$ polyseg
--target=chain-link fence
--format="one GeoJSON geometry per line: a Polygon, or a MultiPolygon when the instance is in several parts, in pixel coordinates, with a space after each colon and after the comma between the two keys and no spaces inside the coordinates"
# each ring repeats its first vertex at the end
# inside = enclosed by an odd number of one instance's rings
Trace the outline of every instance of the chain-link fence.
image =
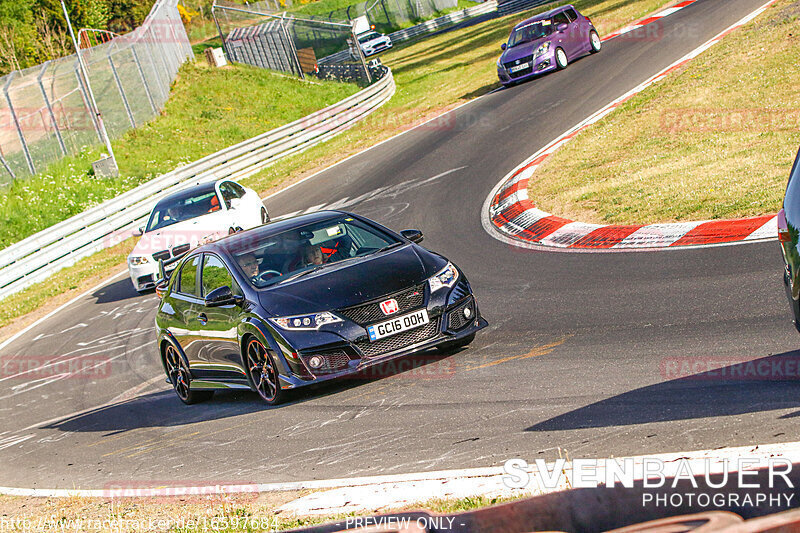
{"type": "Polygon", "coordinates": [[[372,77],[370,69],[366,67],[363,55],[353,31],[353,20],[366,16],[370,26],[380,32],[391,32],[440,15],[458,7],[457,0],[369,0],[336,10],[320,13],[318,4],[293,0],[264,0],[243,5],[224,0],[215,0],[213,11],[228,60],[281,71],[300,76],[310,73],[322,77],[369,83],[372,77]]]}
{"type": "MultiPolygon", "coordinates": [[[[98,125],[89,100],[87,85],[80,72],[77,56],[72,55],[19,71],[14,71],[0,79],[0,183],[45,170],[48,164],[64,156],[77,154],[83,147],[102,143],[98,125]]],[[[158,114],[169,96],[169,88],[181,64],[193,55],[177,6],[178,0],[157,0],[142,26],[130,33],[81,51],[87,68],[89,83],[110,137],[119,136],[127,130],[141,125],[158,114]]]]}
{"type": "Polygon", "coordinates": [[[228,60],[285,72],[302,77],[307,75],[351,81],[366,85],[371,81],[362,53],[357,44],[351,23],[347,21],[320,20],[286,12],[275,13],[270,3],[264,2],[252,3],[245,6],[217,0],[212,8],[228,60]],[[336,56],[336,61],[323,64],[321,58],[336,56]]]}

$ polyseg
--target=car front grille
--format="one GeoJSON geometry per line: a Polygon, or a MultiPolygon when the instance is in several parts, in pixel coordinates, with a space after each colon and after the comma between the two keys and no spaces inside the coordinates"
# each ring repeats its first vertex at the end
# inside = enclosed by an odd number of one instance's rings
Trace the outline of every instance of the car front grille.
{"type": "Polygon", "coordinates": [[[469,297],[462,302],[456,305],[453,309],[448,312],[448,329],[452,331],[457,331],[462,329],[473,321],[475,317],[475,309],[473,297],[469,297]],[[469,318],[465,317],[464,312],[467,307],[470,311],[470,315],[469,318]]]}
{"type": "Polygon", "coordinates": [[[185,253],[189,251],[190,248],[190,244],[184,244],[176,246],[172,249],[172,253],[173,257],[176,257],[185,253]]]}
{"type": "Polygon", "coordinates": [[[360,350],[365,357],[374,357],[389,353],[433,338],[439,333],[440,325],[439,317],[425,325],[390,337],[373,342],[365,341],[356,343],[356,347],[360,350]]]}
{"type": "Polygon", "coordinates": [[[527,67],[527,68],[514,72],[513,73],[509,72],[509,76],[512,78],[518,78],[532,73],[533,69],[532,70],[532,66],[527,67]]]}
{"type": "Polygon", "coordinates": [[[168,260],[171,256],[171,254],[169,250],[164,250],[157,252],[153,253],[153,257],[156,262],[160,260],[164,260],[164,261],[168,260]]]}
{"type": "Polygon", "coordinates": [[[397,301],[399,308],[393,315],[424,306],[424,284],[419,285],[395,294],[388,295],[374,301],[368,303],[337,310],[336,313],[362,326],[388,318],[380,308],[380,302],[393,298],[397,301]]]}
{"type": "MultiPolygon", "coordinates": [[[[506,69],[508,69],[520,64],[527,63],[525,62],[532,63],[533,61],[533,55],[529,55],[520,58],[516,60],[505,62],[503,64],[506,69]]],[[[512,76],[516,74],[515,72],[512,76]]]]}

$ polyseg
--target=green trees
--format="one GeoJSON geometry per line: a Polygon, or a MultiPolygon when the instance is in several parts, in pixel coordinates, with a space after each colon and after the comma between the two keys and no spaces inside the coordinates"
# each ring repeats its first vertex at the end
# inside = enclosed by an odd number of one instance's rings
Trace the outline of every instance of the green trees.
{"type": "MultiPolygon", "coordinates": [[[[0,0],[0,75],[8,73],[12,70],[29,67],[74,52],[67,30],[59,0],[0,0]]],[[[155,0],[65,0],[75,30],[82,28],[106,29],[117,33],[126,33],[142,23],[155,0]]]]}

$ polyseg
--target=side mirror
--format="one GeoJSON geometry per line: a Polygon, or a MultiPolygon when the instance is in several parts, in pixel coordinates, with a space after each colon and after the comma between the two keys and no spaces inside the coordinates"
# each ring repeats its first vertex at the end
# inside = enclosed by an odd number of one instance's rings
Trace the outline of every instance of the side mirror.
{"type": "Polygon", "coordinates": [[[557,26],[557,31],[559,32],[563,32],[567,30],[569,26],[569,25],[565,23],[562,23],[557,26]]]}
{"type": "Polygon", "coordinates": [[[502,51],[505,51],[507,47],[507,44],[506,43],[502,43],[500,47],[502,51]]]}
{"type": "Polygon", "coordinates": [[[231,304],[235,304],[241,301],[241,297],[234,296],[231,289],[229,286],[224,286],[213,290],[206,295],[204,303],[206,307],[217,307],[231,304]]]}
{"type": "Polygon", "coordinates": [[[239,209],[241,206],[242,202],[241,198],[232,198],[230,202],[230,209],[239,209]]]}
{"type": "Polygon", "coordinates": [[[407,229],[401,231],[401,235],[405,238],[415,243],[419,243],[423,241],[424,236],[421,230],[413,229],[407,229]]]}
{"type": "Polygon", "coordinates": [[[140,227],[135,230],[132,233],[133,236],[142,236],[144,232],[144,227],[140,227]]]}

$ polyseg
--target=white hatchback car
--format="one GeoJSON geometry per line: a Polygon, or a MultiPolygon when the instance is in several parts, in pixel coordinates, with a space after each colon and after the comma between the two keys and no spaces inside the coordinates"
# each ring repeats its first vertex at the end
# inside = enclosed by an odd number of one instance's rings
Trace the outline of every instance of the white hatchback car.
{"type": "Polygon", "coordinates": [[[256,192],[230,180],[220,180],[215,182],[197,185],[169,195],[159,200],[151,212],[147,224],[136,232],[141,238],[128,258],[128,266],[131,280],[137,292],[153,288],[159,276],[159,261],[163,260],[166,269],[170,270],[181,256],[194,247],[244,229],[248,229],[267,223],[269,219],[268,211],[256,192]]]}

